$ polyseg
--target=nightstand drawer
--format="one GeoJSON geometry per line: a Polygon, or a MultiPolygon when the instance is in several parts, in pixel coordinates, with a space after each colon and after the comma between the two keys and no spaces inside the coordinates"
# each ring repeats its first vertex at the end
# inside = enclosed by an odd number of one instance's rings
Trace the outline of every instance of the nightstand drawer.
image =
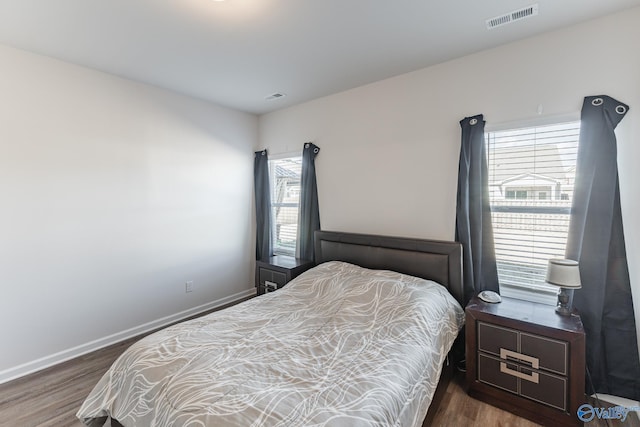
{"type": "MultiPolygon", "coordinates": [[[[516,394],[518,393],[518,378],[515,376],[504,374],[500,369],[501,360],[484,354],[479,354],[477,369],[478,380],[493,386],[501,388],[516,394]]],[[[516,364],[507,362],[506,365],[509,369],[518,370],[518,365],[516,364]]]]}
{"type": "Polygon", "coordinates": [[[287,278],[286,274],[276,271],[265,268],[259,267],[259,284],[263,285],[267,282],[276,283],[280,287],[284,286],[287,282],[287,278]]]}
{"type": "Polygon", "coordinates": [[[492,386],[497,387],[555,408],[565,411],[567,407],[567,379],[529,368],[514,363],[506,362],[498,358],[479,353],[477,369],[478,380],[492,386]]]}
{"type": "Polygon", "coordinates": [[[524,333],[520,333],[520,353],[537,358],[538,359],[540,369],[551,371],[560,375],[567,375],[567,343],[544,337],[524,333]]]}
{"type": "Polygon", "coordinates": [[[567,408],[567,379],[565,378],[536,371],[521,367],[519,372],[528,376],[538,373],[538,383],[524,380],[520,380],[520,395],[556,408],[566,412],[567,408]]]}
{"type": "Polygon", "coordinates": [[[513,361],[528,363],[531,367],[546,370],[561,375],[567,375],[567,364],[568,348],[566,342],[521,332],[512,329],[506,328],[483,322],[478,322],[478,350],[500,357],[508,349],[509,359],[513,361]],[[526,356],[522,359],[514,352],[526,356]]]}
{"type": "Polygon", "coordinates": [[[501,327],[483,322],[478,322],[478,350],[489,353],[500,358],[501,349],[506,349],[514,352],[518,352],[518,332],[511,329],[501,327]]]}

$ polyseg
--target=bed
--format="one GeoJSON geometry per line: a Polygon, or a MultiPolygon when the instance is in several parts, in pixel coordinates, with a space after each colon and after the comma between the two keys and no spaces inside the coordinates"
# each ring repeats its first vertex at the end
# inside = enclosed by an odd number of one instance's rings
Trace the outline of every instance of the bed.
{"type": "Polygon", "coordinates": [[[112,366],[87,397],[77,415],[87,426],[101,426],[110,419],[112,426],[374,426],[419,426],[428,423],[427,411],[436,391],[445,358],[464,321],[464,313],[458,302],[463,299],[461,249],[459,243],[322,231],[315,234],[316,266],[299,276],[282,289],[205,316],[170,327],[144,338],[129,348],[112,366]]]}

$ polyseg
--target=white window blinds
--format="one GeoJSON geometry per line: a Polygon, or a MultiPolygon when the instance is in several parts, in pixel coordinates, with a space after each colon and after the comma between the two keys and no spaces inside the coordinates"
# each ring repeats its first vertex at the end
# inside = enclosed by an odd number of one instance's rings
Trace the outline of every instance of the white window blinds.
{"type": "Polygon", "coordinates": [[[558,289],[545,283],[547,261],[551,258],[564,258],[567,239],[574,182],[580,122],[567,123],[486,133],[490,199],[499,281],[502,293],[508,295],[513,290],[532,290],[543,293],[555,293],[558,289]]]}
{"type": "Polygon", "coordinates": [[[295,256],[298,219],[302,157],[292,157],[269,161],[272,213],[272,238],[274,254],[295,256]]]}

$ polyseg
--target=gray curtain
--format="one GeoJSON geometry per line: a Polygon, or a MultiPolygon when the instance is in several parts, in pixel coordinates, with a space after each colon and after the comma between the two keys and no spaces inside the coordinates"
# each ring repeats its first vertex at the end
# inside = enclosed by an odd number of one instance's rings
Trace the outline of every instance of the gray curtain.
{"type": "Polygon", "coordinates": [[[321,149],[312,143],[305,143],[303,150],[301,176],[301,183],[300,202],[298,222],[297,250],[299,258],[310,260],[314,260],[314,244],[313,240],[314,232],[320,229],[320,222],[315,165],[315,158],[321,149]]]}
{"type": "Polygon", "coordinates": [[[272,255],[271,232],[271,207],[269,177],[267,149],[255,153],[254,158],[254,186],[255,200],[256,222],[256,260],[268,258],[272,255]]]}
{"type": "Polygon", "coordinates": [[[640,365],[637,347],[637,336],[626,254],[620,200],[617,164],[617,147],[614,129],[628,111],[628,106],[608,96],[591,96],[584,99],[581,116],[581,124],[574,194],[566,257],[579,261],[582,289],[576,290],[574,297],[574,305],[579,311],[586,331],[587,367],[590,372],[594,390],[589,389],[589,380],[587,384],[589,394],[594,391],[640,400],[640,365]]]}
{"type": "Polygon", "coordinates": [[[480,291],[485,290],[499,291],[495,254],[494,241],[489,200],[487,163],[484,133],[485,122],[481,114],[461,120],[462,136],[459,166],[456,218],[456,240],[463,245],[463,275],[465,295],[465,304],[480,291]]]}

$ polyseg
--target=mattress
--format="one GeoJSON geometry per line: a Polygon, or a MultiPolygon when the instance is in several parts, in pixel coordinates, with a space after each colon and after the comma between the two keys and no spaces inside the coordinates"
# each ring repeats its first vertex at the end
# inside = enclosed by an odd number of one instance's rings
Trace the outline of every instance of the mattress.
{"type": "Polygon", "coordinates": [[[464,311],[445,288],[434,282],[389,271],[369,270],[343,262],[331,261],[307,271],[280,290],[260,296],[221,311],[173,326],[146,337],[133,345],[114,362],[86,399],[76,416],[88,425],[96,425],[109,416],[126,426],[420,426],[433,396],[444,360],[464,321],[464,311]]]}

